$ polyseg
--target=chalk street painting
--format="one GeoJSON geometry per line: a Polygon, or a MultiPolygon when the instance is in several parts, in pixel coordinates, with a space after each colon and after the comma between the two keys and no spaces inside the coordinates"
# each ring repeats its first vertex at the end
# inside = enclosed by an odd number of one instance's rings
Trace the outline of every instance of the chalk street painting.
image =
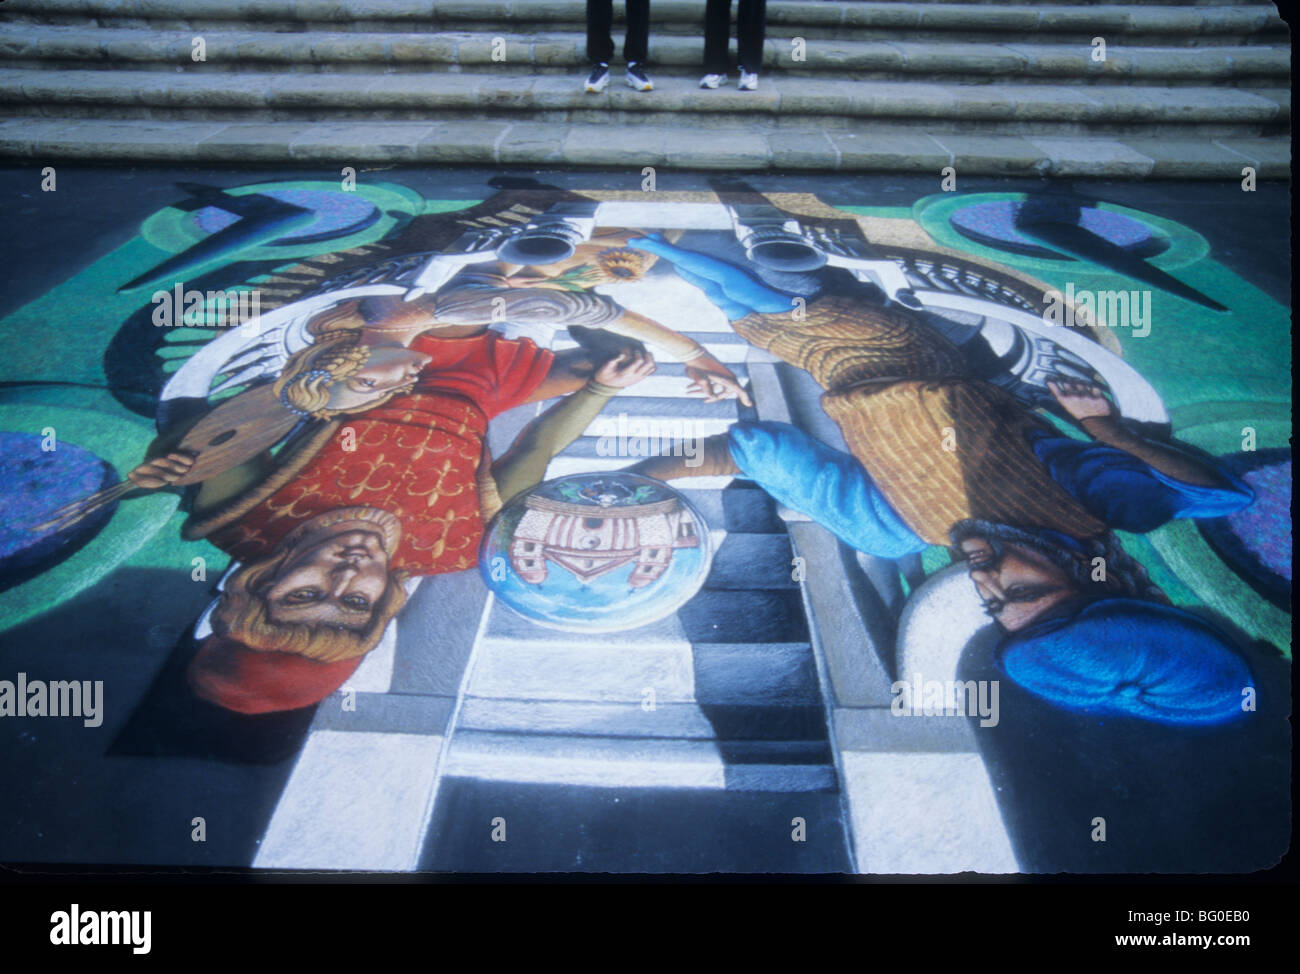
{"type": "Polygon", "coordinates": [[[1072,192],[937,194],[900,207],[829,207],[810,194],[503,191],[481,202],[431,199],[395,181],[185,184],[122,245],[4,320],[0,389],[0,742],[9,784],[0,803],[0,860],[367,870],[956,873],[1249,872],[1273,865],[1289,845],[1291,587],[1289,311],[1219,262],[1196,227],[1072,192]]]}

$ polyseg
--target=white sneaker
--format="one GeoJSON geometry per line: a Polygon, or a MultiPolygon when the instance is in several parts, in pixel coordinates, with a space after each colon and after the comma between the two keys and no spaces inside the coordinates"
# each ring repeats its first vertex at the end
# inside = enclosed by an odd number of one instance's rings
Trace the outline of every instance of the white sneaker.
{"type": "Polygon", "coordinates": [[[741,68],[740,71],[740,78],[738,84],[738,90],[751,91],[758,89],[758,75],[755,73],[750,73],[741,68]]]}
{"type": "Polygon", "coordinates": [[[700,82],[700,88],[716,89],[721,85],[726,83],[727,76],[724,74],[708,74],[703,77],[700,82]]]}
{"type": "Polygon", "coordinates": [[[638,62],[628,62],[625,79],[627,85],[635,90],[644,92],[653,90],[653,85],[644,70],[638,62]]]}
{"type": "Polygon", "coordinates": [[[584,90],[589,93],[598,93],[604,90],[610,80],[610,74],[607,63],[594,64],[584,86],[584,90]]]}

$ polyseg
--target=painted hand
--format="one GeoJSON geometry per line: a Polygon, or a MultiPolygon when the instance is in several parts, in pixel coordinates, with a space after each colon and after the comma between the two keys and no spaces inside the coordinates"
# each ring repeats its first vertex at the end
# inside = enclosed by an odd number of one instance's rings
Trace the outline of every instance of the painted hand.
{"type": "Polygon", "coordinates": [[[595,381],[604,385],[617,388],[627,388],[650,376],[656,369],[656,364],[652,355],[647,351],[627,351],[604,363],[593,377],[595,381]]]}
{"type": "Polygon", "coordinates": [[[1106,397],[1101,387],[1095,384],[1076,380],[1063,379],[1048,382],[1047,387],[1059,404],[1075,419],[1080,421],[1091,418],[1110,417],[1114,415],[1114,406],[1106,397]]]}
{"type": "Polygon", "coordinates": [[[752,406],[752,401],[732,372],[724,365],[708,353],[690,361],[685,368],[687,376],[692,380],[687,390],[690,393],[703,395],[706,402],[715,402],[727,399],[737,398],[744,406],[752,406]]]}
{"type": "Polygon", "coordinates": [[[140,464],[127,475],[127,479],[136,486],[145,489],[157,489],[170,485],[189,471],[194,462],[194,457],[181,453],[171,453],[140,464]]]}

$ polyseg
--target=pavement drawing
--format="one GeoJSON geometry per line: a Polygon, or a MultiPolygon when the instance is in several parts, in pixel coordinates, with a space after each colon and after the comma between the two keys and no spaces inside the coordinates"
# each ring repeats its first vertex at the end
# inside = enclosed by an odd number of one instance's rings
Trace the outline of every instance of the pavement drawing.
{"type": "MultiPolygon", "coordinates": [[[[439,196],[435,181],[397,168],[356,177],[195,172],[167,183],[145,170],[158,208],[120,220],[54,269],[31,259],[35,284],[1,318],[0,749],[14,784],[0,800],[0,861],[368,871],[957,874],[1259,871],[1280,859],[1290,838],[1291,412],[1285,258],[1239,232],[1264,206],[1166,188],[1145,204],[1124,186],[1000,182],[952,193],[919,179],[882,193],[734,184],[645,192],[592,173],[439,196]]],[[[16,235],[39,233],[39,205],[27,200],[16,235]]]]}

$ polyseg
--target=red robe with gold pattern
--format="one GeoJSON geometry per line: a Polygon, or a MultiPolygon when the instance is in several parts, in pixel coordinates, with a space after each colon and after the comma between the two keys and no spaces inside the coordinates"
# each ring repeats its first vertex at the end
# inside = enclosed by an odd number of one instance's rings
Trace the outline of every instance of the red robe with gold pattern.
{"type": "Polygon", "coordinates": [[[527,339],[510,340],[490,331],[469,338],[441,339],[421,334],[411,347],[432,357],[412,391],[347,421],[335,436],[296,477],[237,521],[213,532],[207,539],[240,562],[265,557],[298,523],[332,509],[365,505],[399,515],[403,526],[401,543],[389,566],[418,576],[458,571],[475,567],[483,526],[476,476],[483,461],[488,420],[527,399],[546,376],[554,356],[527,339]],[[355,450],[344,450],[346,429],[353,429],[355,450]]]}

